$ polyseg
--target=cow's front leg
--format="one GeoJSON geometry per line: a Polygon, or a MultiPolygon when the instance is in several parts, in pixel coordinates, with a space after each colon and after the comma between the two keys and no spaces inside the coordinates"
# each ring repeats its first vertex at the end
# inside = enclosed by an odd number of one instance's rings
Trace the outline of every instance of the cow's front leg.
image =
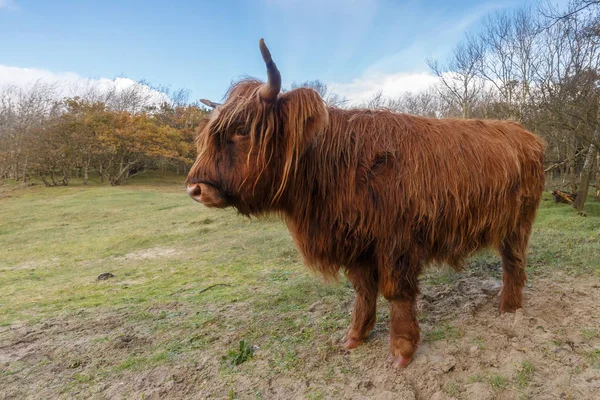
{"type": "Polygon", "coordinates": [[[384,279],[380,279],[380,290],[390,305],[390,349],[393,360],[394,367],[398,368],[402,368],[408,365],[417,349],[420,339],[420,330],[416,314],[416,300],[418,293],[418,276],[419,268],[404,268],[401,265],[400,270],[394,271],[388,271],[384,279]]]}
{"type": "Polygon", "coordinates": [[[401,368],[407,366],[411,360],[418,347],[420,336],[420,330],[418,322],[416,318],[415,304],[415,300],[389,299],[391,311],[390,326],[390,349],[393,359],[394,367],[401,368]]]}
{"type": "Polygon", "coordinates": [[[374,266],[368,265],[358,265],[347,270],[346,274],[353,286],[355,291],[355,298],[354,307],[352,313],[351,322],[344,345],[348,349],[352,349],[364,343],[368,335],[374,326],[376,319],[376,306],[378,291],[377,271],[374,266]]]}

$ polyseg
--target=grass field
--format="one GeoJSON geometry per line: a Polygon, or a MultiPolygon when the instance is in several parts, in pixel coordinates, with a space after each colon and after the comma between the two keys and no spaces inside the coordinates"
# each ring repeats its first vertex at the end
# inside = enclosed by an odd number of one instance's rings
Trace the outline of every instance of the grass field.
{"type": "Polygon", "coordinates": [[[354,293],[346,280],[327,285],[304,268],[284,224],[277,219],[247,220],[231,210],[209,210],[186,197],[182,177],[145,176],[119,188],[99,185],[50,188],[0,181],[0,398],[380,398],[488,398],[535,398],[551,394],[561,398],[598,398],[600,389],[600,203],[587,202],[586,217],[578,216],[569,206],[554,204],[546,194],[538,215],[530,249],[525,311],[497,317],[498,258],[485,252],[472,260],[470,270],[460,275],[446,269],[430,269],[423,277],[423,294],[420,304],[423,343],[412,364],[405,371],[393,371],[386,362],[388,309],[381,300],[376,328],[367,344],[353,352],[344,352],[339,345],[348,323],[354,293]],[[107,271],[115,276],[104,281],[96,278],[107,271]]]}

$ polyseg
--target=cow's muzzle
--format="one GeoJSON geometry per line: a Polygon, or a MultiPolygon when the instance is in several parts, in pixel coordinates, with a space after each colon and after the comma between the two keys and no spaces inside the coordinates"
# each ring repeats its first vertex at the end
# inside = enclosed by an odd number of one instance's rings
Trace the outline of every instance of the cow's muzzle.
{"type": "Polygon", "coordinates": [[[206,182],[187,182],[187,193],[192,199],[206,206],[221,208],[229,206],[229,202],[226,195],[221,190],[218,185],[206,182]]]}
{"type": "Polygon", "coordinates": [[[194,183],[188,183],[187,186],[187,192],[190,197],[194,200],[201,203],[201,199],[200,201],[202,190],[200,184],[194,183]]]}

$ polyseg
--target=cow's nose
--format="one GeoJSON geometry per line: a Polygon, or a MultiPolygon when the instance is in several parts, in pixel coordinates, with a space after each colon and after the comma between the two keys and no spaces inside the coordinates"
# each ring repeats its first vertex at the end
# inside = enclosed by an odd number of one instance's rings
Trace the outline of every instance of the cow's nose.
{"type": "Polygon", "coordinates": [[[187,192],[190,197],[196,201],[200,201],[201,189],[200,185],[198,184],[192,183],[188,183],[187,186],[187,192]]]}

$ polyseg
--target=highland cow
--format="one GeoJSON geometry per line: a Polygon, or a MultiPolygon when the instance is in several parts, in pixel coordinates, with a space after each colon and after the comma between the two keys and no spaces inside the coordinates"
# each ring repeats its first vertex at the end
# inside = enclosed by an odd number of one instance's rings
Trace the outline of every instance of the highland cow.
{"type": "Polygon", "coordinates": [[[525,281],[526,249],[544,185],[544,146],[540,139],[517,123],[504,121],[425,118],[383,110],[329,108],[313,89],[302,88],[281,93],[281,76],[262,38],[260,49],[267,68],[268,83],[247,79],[234,84],[229,90],[223,105],[203,101],[214,109],[198,129],[198,157],[187,178],[187,190],[191,197],[209,207],[233,207],[246,216],[276,213],[283,217],[306,263],[327,278],[334,278],[343,270],[355,289],[354,307],[344,345],[348,350],[363,343],[375,324],[377,296],[380,292],[390,304],[390,347],[395,367],[406,367],[417,348],[420,336],[415,307],[418,293],[418,277],[425,265],[445,263],[459,270],[464,259],[480,249],[494,247],[502,256],[503,286],[500,297],[500,312],[513,312],[523,305],[522,291],[525,281]]]}

